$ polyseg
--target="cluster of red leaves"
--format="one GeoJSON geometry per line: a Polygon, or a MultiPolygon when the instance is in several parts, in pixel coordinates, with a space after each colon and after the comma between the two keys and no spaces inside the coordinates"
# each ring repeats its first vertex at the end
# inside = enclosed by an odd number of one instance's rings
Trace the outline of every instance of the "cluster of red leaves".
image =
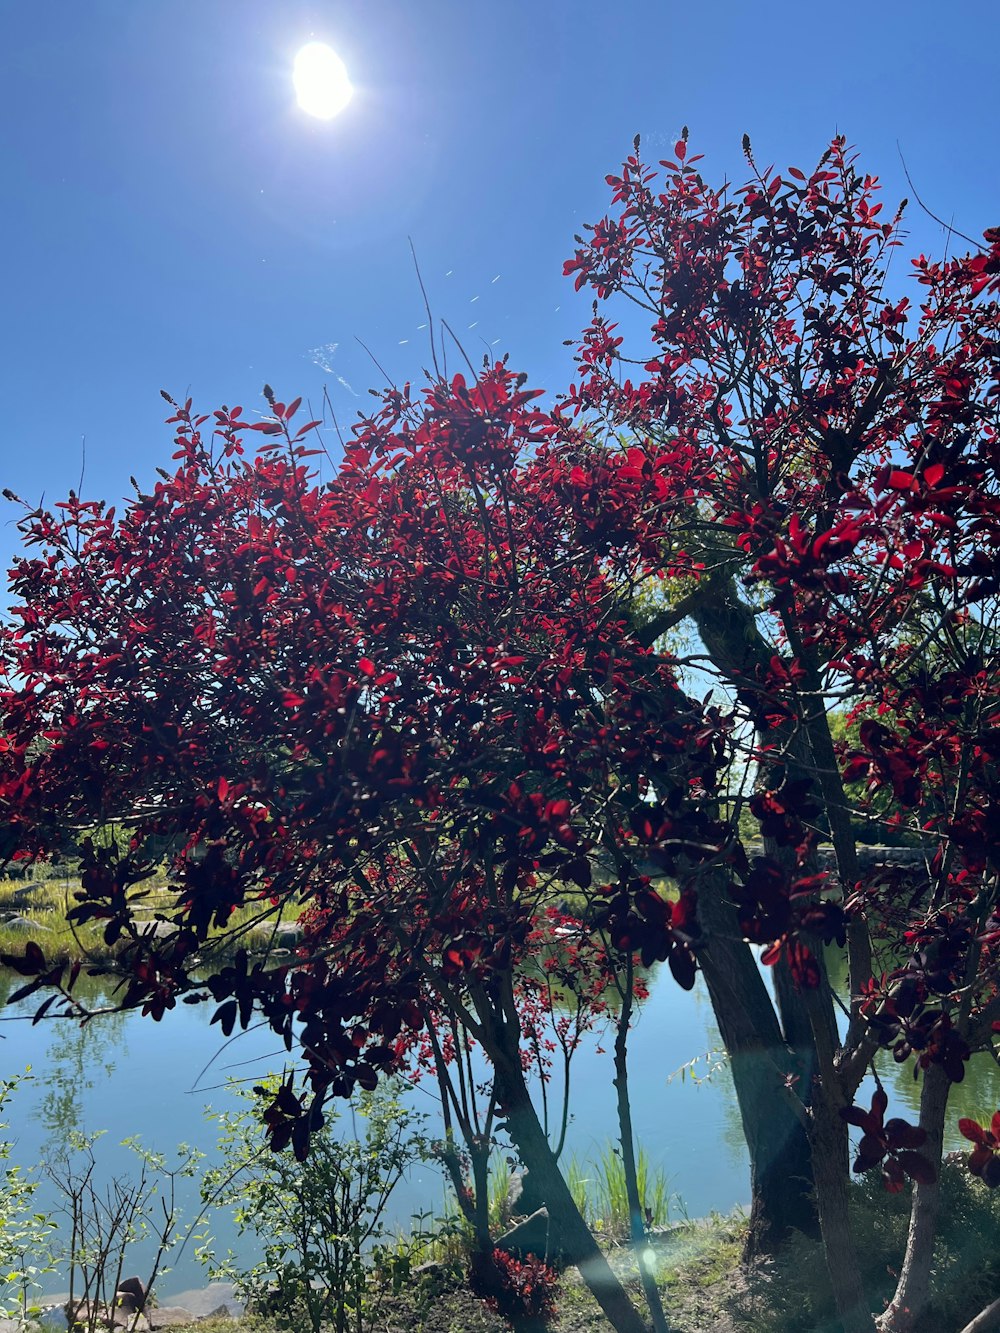
{"type": "Polygon", "coordinates": [[[523,1319],[549,1319],[555,1315],[555,1296],[558,1273],[533,1254],[518,1258],[499,1248],[495,1248],[491,1257],[494,1273],[499,1275],[502,1290],[498,1293],[492,1280],[488,1287],[476,1283],[476,1273],[473,1269],[473,1285],[500,1314],[513,1322],[523,1319]]]}
{"type": "MultiPolygon", "coordinates": [[[[641,644],[618,604],[599,555],[579,557],[572,521],[542,501],[543,468],[523,451],[577,433],[533,407],[518,379],[500,363],[469,387],[462,378],[431,386],[421,400],[389,392],[377,414],[359,425],[335,479],[322,486],[309,470],[308,425],[292,431],[293,405],[273,401],[256,459],[246,462],[238,410],[218,412],[211,433],[186,403],[174,411],[179,467],[121,515],[73,500],[58,518],[39,510],[24,522],[26,540],[46,552],[15,567],[19,623],[7,633],[6,743],[0,789],[20,855],[42,854],[65,830],[117,811],[134,829],[131,851],[88,849],[73,920],[100,920],[123,949],[127,1002],[160,1017],[182,994],[205,992],[191,971],[210,934],[244,904],[310,903],[300,966],[264,967],[241,952],[207,981],[224,1032],[258,1009],[286,1043],[306,1050],[311,1095],[284,1090],[270,1121],[273,1141],[303,1146],[324,1096],[371,1084],[401,1056],[401,1035],[476,987],[496,985],[516,971],[531,931],[562,882],[586,886],[598,856],[637,861],[696,862],[712,850],[698,795],[716,789],[717,739],[666,663],[641,644]],[[172,849],[173,932],[149,933],[133,913],[154,844],[172,849]]],[[[53,978],[47,963],[23,959],[27,993],[53,978]]],[[[640,953],[661,927],[639,915],[630,947],[640,953]]]]}
{"type": "Polygon", "coordinates": [[[862,1173],[880,1166],[886,1189],[890,1192],[900,1192],[907,1176],[921,1183],[931,1184],[936,1178],[936,1173],[928,1160],[915,1150],[923,1146],[927,1139],[926,1131],[898,1117],[883,1120],[888,1104],[887,1095],[880,1086],[873,1095],[870,1109],[866,1111],[854,1106],[841,1109],[842,1118],[863,1130],[853,1167],[854,1172],[862,1173]]]}
{"type": "Polygon", "coordinates": [[[1000,1110],[992,1118],[990,1129],[986,1129],[970,1118],[959,1119],[958,1126],[963,1136],[975,1145],[967,1160],[968,1169],[983,1180],[992,1189],[1000,1184],[1000,1156],[996,1156],[1000,1149],[1000,1110]]]}

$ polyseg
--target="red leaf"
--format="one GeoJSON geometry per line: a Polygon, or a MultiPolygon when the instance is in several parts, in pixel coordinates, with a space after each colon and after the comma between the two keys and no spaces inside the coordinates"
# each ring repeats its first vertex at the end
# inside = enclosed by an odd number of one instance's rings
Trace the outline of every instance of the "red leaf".
{"type": "Polygon", "coordinates": [[[864,1130],[868,1130],[870,1119],[870,1113],[854,1105],[847,1107],[842,1107],[839,1112],[840,1116],[848,1123],[864,1130]]]}
{"type": "Polygon", "coordinates": [[[978,1144],[985,1144],[987,1138],[986,1131],[975,1121],[969,1118],[961,1118],[958,1122],[958,1128],[960,1133],[967,1139],[978,1144]]]}
{"type": "Polygon", "coordinates": [[[931,465],[924,469],[922,476],[924,482],[927,487],[936,487],[945,475],[945,465],[938,463],[931,465]]]}
{"type": "Polygon", "coordinates": [[[884,1126],[885,1136],[891,1150],[920,1148],[926,1141],[927,1135],[925,1130],[899,1118],[891,1118],[884,1126]]]}
{"type": "Polygon", "coordinates": [[[977,1145],[970,1154],[967,1164],[970,1171],[974,1174],[980,1174],[989,1164],[993,1158],[993,1153],[990,1147],[983,1143],[977,1145]]]}
{"type": "Polygon", "coordinates": [[[911,1178],[919,1183],[928,1185],[933,1184],[937,1177],[934,1167],[925,1157],[916,1152],[905,1150],[897,1154],[897,1160],[904,1170],[911,1178]]]}
{"type": "Polygon", "coordinates": [[[867,775],[871,766],[871,761],[867,756],[857,755],[851,758],[845,766],[842,775],[842,779],[846,784],[855,781],[867,775]]]}
{"type": "Polygon", "coordinates": [[[694,986],[696,975],[696,969],[694,957],[687,948],[677,947],[671,951],[668,960],[668,965],[675,980],[682,989],[691,990],[694,986]]]}
{"type": "Polygon", "coordinates": [[[675,145],[675,155],[679,161],[683,161],[686,155],[686,144],[684,140],[679,140],[675,145]]]}

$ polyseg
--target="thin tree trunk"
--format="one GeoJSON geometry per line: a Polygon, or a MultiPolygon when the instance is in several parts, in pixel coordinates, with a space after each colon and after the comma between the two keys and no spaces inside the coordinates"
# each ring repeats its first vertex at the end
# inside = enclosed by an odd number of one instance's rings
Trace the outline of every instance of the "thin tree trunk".
{"type": "Polygon", "coordinates": [[[641,1200],[639,1195],[627,1070],[627,1038],[634,996],[632,955],[626,955],[626,984],[618,1017],[615,1045],[615,1082],[621,1151],[629,1212],[631,1245],[635,1254],[644,1295],[652,1320],[655,1333],[667,1333],[667,1323],[659,1291],[647,1257],[648,1244],[641,1200]]]}
{"type": "Polygon", "coordinates": [[[874,1333],[875,1325],[861,1276],[851,1232],[848,1205],[848,1176],[847,1172],[848,1140],[846,1123],[839,1116],[826,1091],[821,1089],[811,1111],[812,1133],[812,1157],[824,1253],[839,1317],[845,1333],[874,1333]]]}
{"type": "Polygon", "coordinates": [[[992,1303],[982,1311],[959,1332],[961,1333],[986,1333],[1000,1327],[1000,1298],[992,1303]]]}
{"type": "Polygon", "coordinates": [[[940,1200],[940,1175],[942,1160],[945,1117],[950,1088],[950,1080],[939,1065],[933,1064],[925,1071],[921,1095],[919,1124],[927,1133],[927,1142],[920,1150],[935,1168],[935,1180],[932,1184],[913,1183],[910,1218],[905,1256],[893,1300],[878,1322],[883,1333],[909,1333],[929,1301],[932,1259],[940,1200]]]}
{"type": "Polygon", "coordinates": [[[578,1269],[612,1327],[619,1333],[648,1333],[645,1324],[597,1243],[575,1203],[542,1128],[526,1085],[517,1052],[506,1052],[499,1041],[488,1053],[494,1063],[510,1136],[518,1148],[522,1161],[545,1201],[551,1226],[561,1251],[578,1269]]]}

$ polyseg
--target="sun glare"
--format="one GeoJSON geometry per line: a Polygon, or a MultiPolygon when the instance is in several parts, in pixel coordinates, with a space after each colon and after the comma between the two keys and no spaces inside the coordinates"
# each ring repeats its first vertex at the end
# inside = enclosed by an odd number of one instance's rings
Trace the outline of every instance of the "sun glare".
{"type": "Polygon", "coordinates": [[[315,41],[307,44],[298,51],[294,61],[293,80],[299,107],[307,114],[320,119],[332,119],[346,107],[354,93],[343,60],[325,43],[315,41]]]}

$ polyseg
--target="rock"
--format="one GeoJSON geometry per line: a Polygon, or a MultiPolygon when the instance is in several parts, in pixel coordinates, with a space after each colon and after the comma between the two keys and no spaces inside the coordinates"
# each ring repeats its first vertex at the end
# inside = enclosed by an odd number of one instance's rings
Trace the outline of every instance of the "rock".
{"type": "Polygon", "coordinates": [[[20,931],[35,931],[50,932],[52,928],[44,925],[18,914],[7,917],[3,924],[8,928],[20,931]]]}
{"type": "Polygon", "coordinates": [[[429,1260],[418,1265],[411,1270],[410,1277],[418,1281],[433,1282],[443,1282],[447,1275],[447,1266],[439,1261],[429,1260]]]}
{"type": "Polygon", "coordinates": [[[294,950],[300,944],[304,932],[303,928],[298,922],[293,923],[283,923],[275,930],[275,944],[277,948],[284,950],[294,950]]]}
{"type": "Polygon", "coordinates": [[[42,1329],[54,1333],[66,1333],[67,1323],[65,1308],[67,1297],[63,1294],[52,1303],[43,1306],[38,1316],[37,1322],[42,1329]]]}
{"type": "Polygon", "coordinates": [[[506,1208],[509,1216],[527,1216],[545,1207],[545,1200],[535,1187],[529,1172],[525,1171],[514,1171],[511,1176],[506,1197],[506,1208]]]}
{"type": "Polygon", "coordinates": [[[243,1304],[236,1298],[233,1283],[216,1281],[203,1288],[191,1289],[180,1292],[171,1292],[169,1298],[172,1306],[182,1307],[192,1312],[194,1319],[202,1318],[217,1311],[221,1304],[226,1306],[231,1316],[235,1316],[242,1312],[243,1304]]]}
{"type": "Polygon", "coordinates": [[[143,1310],[146,1302],[146,1290],[139,1276],[132,1276],[119,1281],[115,1297],[121,1301],[123,1297],[128,1297],[134,1310],[143,1310]]]}
{"type": "Polygon", "coordinates": [[[566,1258],[565,1253],[553,1231],[547,1209],[542,1207],[520,1222],[497,1240],[496,1246],[520,1259],[531,1253],[552,1263],[566,1258]]]}
{"type": "Polygon", "coordinates": [[[272,950],[278,952],[293,952],[300,945],[304,931],[297,922],[275,924],[265,923],[257,926],[245,936],[245,944],[251,951],[259,953],[272,950]]]}
{"type": "Polygon", "coordinates": [[[150,1324],[146,1317],[134,1309],[128,1309],[118,1305],[110,1308],[100,1303],[92,1303],[85,1300],[66,1304],[64,1308],[68,1327],[71,1333],[75,1330],[86,1330],[94,1327],[108,1329],[127,1329],[131,1333],[150,1333],[150,1324]]]}
{"type": "Polygon", "coordinates": [[[165,939],[176,935],[178,931],[178,926],[168,921],[160,920],[155,920],[144,924],[139,933],[146,938],[165,939]]]}
{"type": "Polygon", "coordinates": [[[148,1315],[149,1323],[152,1330],[174,1327],[194,1323],[197,1317],[187,1308],[173,1305],[169,1306],[155,1307],[149,1310],[148,1315]]]}

